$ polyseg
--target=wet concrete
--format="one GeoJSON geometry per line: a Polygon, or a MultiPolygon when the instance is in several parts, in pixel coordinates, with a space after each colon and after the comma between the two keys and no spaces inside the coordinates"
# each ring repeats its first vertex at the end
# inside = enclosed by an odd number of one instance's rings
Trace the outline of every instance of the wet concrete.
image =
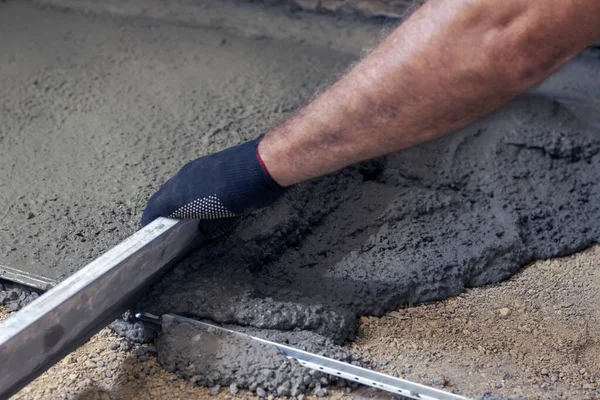
{"type": "MultiPolygon", "coordinates": [[[[533,260],[567,255],[598,241],[600,234],[596,221],[600,218],[598,178],[600,173],[600,141],[593,116],[594,98],[600,91],[598,80],[600,61],[596,50],[590,50],[541,86],[492,115],[446,138],[346,170],[294,188],[274,207],[247,218],[234,234],[211,247],[202,248],[179,265],[148,294],[141,307],[155,313],[173,312],[223,323],[260,328],[258,334],[271,339],[282,331],[311,331],[339,344],[352,339],[358,315],[379,315],[400,305],[437,300],[459,294],[464,288],[499,282],[533,260]]],[[[257,367],[252,357],[235,371],[245,377],[236,380],[230,376],[214,379],[213,383],[255,385],[275,390],[281,384],[280,375],[254,377],[252,382],[246,379],[257,367]]],[[[178,353],[176,363],[166,343],[187,340],[186,335],[173,328],[166,330],[159,342],[159,358],[172,368],[177,365],[197,366],[190,352],[178,353]]],[[[288,381],[293,389],[301,393],[319,380],[301,381],[292,371],[288,381]]],[[[184,368],[177,368],[186,378],[207,379],[213,369],[192,368],[194,376],[184,368]]],[[[239,362],[253,345],[228,346],[239,362]]],[[[270,370],[268,355],[261,366],[270,370]]]]}
{"type": "MultiPolygon", "coordinates": [[[[307,388],[314,390],[324,389],[328,386],[346,387],[347,381],[316,371],[308,370],[295,361],[288,359],[273,346],[263,344],[250,338],[235,335],[209,327],[193,325],[187,322],[181,322],[169,316],[164,316],[161,335],[157,345],[160,350],[160,362],[169,371],[179,371],[184,368],[191,381],[197,384],[211,387],[226,382],[234,383],[241,388],[248,388],[254,392],[262,390],[276,393],[281,396],[296,396],[305,392],[307,388]],[[195,354],[196,361],[189,364],[182,364],[182,354],[195,354]]],[[[358,363],[357,358],[322,336],[308,331],[273,331],[270,335],[271,340],[316,353],[326,352],[331,356],[349,363],[358,363]]],[[[234,326],[233,328],[244,333],[255,336],[262,333],[255,328],[234,326]]]]}
{"type": "MultiPolygon", "coordinates": [[[[565,255],[584,248],[600,239],[599,211],[600,144],[594,110],[600,90],[598,54],[591,50],[536,90],[481,121],[446,138],[295,187],[277,205],[247,218],[232,235],[189,256],[149,292],[139,307],[154,314],[175,313],[251,329],[256,335],[282,340],[339,358],[348,357],[338,346],[353,337],[358,315],[379,315],[399,305],[440,299],[460,293],[464,288],[498,282],[532,260],[565,255]]],[[[146,197],[188,160],[254,137],[307,98],[313,91],[356,58],[357,53],[337,51],[326,46],[267,36],[245,37],[222,30],[142,19],[93,16],[54,10],[41,11],[25,3],[0,3],[0,55],[1,185],[0,199],[5,206],[0,231],[0,262],[50,269],[59,279],[136,229],[146,197]],[[31,247],[31,253],[16,250],[31,247]]],[[[195,334],[189,327],[166,326],[158,342],[159,359],[167,368],[199,383],[246,386],[277,391],[282,385],[299,393],[322,384],[319,377],[306,378],[301,369],[275,366],[280,360],[247,344],[213,337],[211,341],[230,357],[214,357],[209,365],[198,360],[188,346],[195,334]]]]}
{"type": "Polygon", "coordinates": [[[315,88],[348,64],[354,56],[326,48],[297,43],[303,39],[277,40],[264,36],[232,34],[222,30],[166,20],[131,17],[115,18],[108,14],[84,15],[77,11],[43,9],[26,2],[9,2],[0,4],[0,202],[0,265],[6,265],[57,280],[62,280],[139,228],[139,220],[148,196],[184,163],[194,158],[255,137],[311,95],[315,88]]]}
{"type": "MultiPolygon", "coordinates": [[[[203,248],[178,265],[149,295],[142,307],[154,313],[174,312],[223,323],[260,328],[259,334],[271,339],[276,331],[311,331],[340,344],[353,338],[356,318],[361,315],[379,315],[400,305],[436,300],[459,294],[464,288],[498,282],[508,277],[530,261],[573,253],[599,240],[600,232],[596,222],[600,216],[598,179],[600,172],[600,140],[592,118],[586,120],[573,114],[593,103],[571,80],[575,70],[589,94],[600,92],[597,84],[600,62],[595,51],[589,51],[545,84],[492,115],[452,136],[296,187],[277,205],[247,219],[233,235],[210,247],[203,248]],[[545,96],[560,89],[566,105],[545,96]]],[[[176,364],[167,360],[166,365],[197,365],[189,353],[181,353],[176,364]]],[[[281,381],[259,377],[256,385],[275,389],[281,381]]],[[[299,376],[291,375],[289,383],[300,392],[316,382],[294,386],[299,376]]],[[[172,340],[179,334],[171,328],[161,342],[172,340]]],[[[159,340],[159,358],[173,360],[163,350],[159,340]]],[[[244,349],[232,345],[229,350],[243,357],[244,349]]],[[[257,366],[247,362],[248,373],[257,366]]],[[[193,377],[184,369],[179,369],[184,376],[193,377]]],[[[227,378],[214,383],[229,384],[227,378]]],[[[246,385],[246,376],[237,382],[246,385]]]]}

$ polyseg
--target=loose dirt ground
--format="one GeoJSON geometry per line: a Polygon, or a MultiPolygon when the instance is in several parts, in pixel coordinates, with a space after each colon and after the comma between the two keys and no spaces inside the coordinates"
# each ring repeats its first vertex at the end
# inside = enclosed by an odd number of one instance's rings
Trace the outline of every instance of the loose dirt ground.
{"type": "Polygon", "coordinates": [[[588,399],[597,398],[600,381],[600,328],[598,324],[600,297],[600,270],[598,266],[598,246],[574,256],[535,263],[508,281],[496,286],[471,290],[458,297],[443,302],[398,310],[383,318],[363,318],[359,330],[359,339],[351,347],[360,354],[375,359],[389,361],[383,371],[404,373],[408,378],[431,384],[442,377],[447,382],[474,396],[487,391],[507,396],[517,394],[529,399],[588,399]]]}
{"type": "MultiPolygon", "coordinates": [[[[382,371],[399,375],[415,381],[458,389],[470,396],[478,397],[487,392],[505,396],[520,395],[529,400],[546,399],[598,399],[600,384],[600,245],[573,256],[534,263],[510,280],[496,286],[473,289],[457,297],[441,302],[400,309],[381,318],[363,318],[358,329],[358,339],[349,346],[353,351],[366,357],[382,371]]],[[[256,397],[251,393],[241,391],[233,397],[228,388],[222,388],[217,396],[211,395],[210,389],[197,387],[163,370],[155,360],[152,347],[132,344],[106,329],[13,397],[13,399],[187,399],[256,397]]],[[[353,392],[332,391],[328,398],[389,398],[389,396],[369,390],[361,390],[353,392]]],[[[1,311],[0,320],[8,314],[1,311]]]]}

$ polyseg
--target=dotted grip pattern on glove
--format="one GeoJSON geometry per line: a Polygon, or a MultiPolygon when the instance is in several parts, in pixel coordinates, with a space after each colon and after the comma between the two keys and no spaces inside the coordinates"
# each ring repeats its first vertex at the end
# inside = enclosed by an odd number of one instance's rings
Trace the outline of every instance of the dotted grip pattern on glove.
{"type": "Polygon", "coordinates": [[[235,217],[236,215],[226,208],[216,194],[205,198],[197,199],[192,202],[181,207],[168,216],[171,218],[182,219],[217,219],[235,217]]]}
{"type": "Polygon", "coordinates": [[[195,160],[188,163],[173,177],[162,186],[150,199],[142,217],[142,227],[161,216],[182,219],[235,219],[247,213],[267,206],[275,202],[283,193],[284,189],[272,179],[261,163],[256,149],[261,138],[259,138],[195,160]]]}

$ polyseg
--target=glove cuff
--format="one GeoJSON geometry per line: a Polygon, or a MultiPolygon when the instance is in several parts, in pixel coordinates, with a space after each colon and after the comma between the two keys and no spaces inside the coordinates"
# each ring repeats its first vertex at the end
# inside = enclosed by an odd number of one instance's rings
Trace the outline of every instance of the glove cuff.
{"type": "Polygon", "coordinates": [[[232,161],[231,167],[226,169],[231,176],[229,180],[231,186],[229,187],[231,203],[227,205],[230,210],[237,214],[241,214],[271,205],[283,195],[285,188],[278,184],[270,175],[266,167],[262,161],[258,153],[258,145],[263,136],[263,134],[256,139],[242,144],[238,146],[235,152],[236,157],[232,161]]]}
{"type": "Polygon", "coordinates": [[[256,141],[257,141],[255,148],[256,156],[259,163],[263,169],[270,181],[274,183],[278,186],[281,187],[272,177],[272,176],[269,170],[263,160],[258,149],[260,142],[263,138],[264,134],[260,136],[259,136],[256,141]]]}

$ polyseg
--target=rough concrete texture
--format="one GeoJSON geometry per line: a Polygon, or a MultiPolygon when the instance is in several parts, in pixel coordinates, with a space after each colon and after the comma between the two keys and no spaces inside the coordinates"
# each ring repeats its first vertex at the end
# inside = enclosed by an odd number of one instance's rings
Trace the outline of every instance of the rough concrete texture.
{"type": "Polygon", "coordinates": [[[187,160],[255,137],[309,96],[328,77],[345,67],[354,57],[344,53],[287,40],[237,36],[221,30],[152,19],[112,18],[105,14],[85,16],[77,12],[37,8],[26,2],[9,2],[0,4],[0,143],[1,148],[0,165],[0,263],[58,280],[63,279],[138,229],[140,216],[148,196],[187,160]]]}
{"type": "MultiPolygon", "coordinates": [[[[347,15],[356,16],[394,18],[400,18],[416,4],[423,2],[425,0],[325,0],[262,0],[262,2],[269,4],[285,5],[290,6],[292,10],[297,8],[315,12],[328,13],[332,13],[336,15],[347,15]]],[[[258,0],[247,0],[255,3],[258,0]]]]}
{"type": "MultiPolygon", "coordinates": [[[[276,331],[311,331],[339,343],[353,339],[357,315],[380,315],[398,305],[436,300],[459,294],[466,287],[483,285],[507,278],[529,261],[568,254],[582,249],[599,240],[598,175],[600,171],[600,145],[594,120],[587,111],[592,103],[589,97],[598,91],[598,53],[591,49],[539,88],[479,122],[444,139],[353,168],[294,188],[274,207],[247,218],[234,234],[211,246],[200,249],[177,266],[164,280],[154,287],[141,307],[153,313],[174,312],[223,323],[260,328],[267,339],[276,331]],[[560,93],[561,104],[545,95],[560,93]]],[[[181,352],[170,365],[196,365],[193,353],[181,352]]],[[[198,376],[203,368],[177,368],[186,377],[198,376]]],[[[244,360],[248,346],[228,348],[244,360]]],[[[224,377],[213,381],[222,384],[233,383],[224,377]]],[[[256,369],[255,363],[246,362],[247,368],[256,369]]],[[[269,364],[269,356],[260,361],[269,364]]]]}
{"type": "Polygon", "coordinates": [[[13,312],[20,309],[34,300],[39,297],[39,293],[36,291],[20,285],[8,282],[0,282],[0,306],[3,306],[6,312],[13,312]]]}
{"type": "MultiPolygon", "coordinates": [[[[227,324],[252,327],[267,338],[277,338],[283,330],[305,347],[318,335],[338,345],[353,338],[357,315],[379,315],[399,305],[445,298],[459,293],[466,287],[501,281],[531,260],[573,253],[598,241],[600,144],[591,114],[600,86],[597,54],[589,52],[533,93],[522,97],[491,116],[444,139],[378,160],[296,187],[276,206],[247,218],[234,234],[189,256],[151,290],[141,307],[156,314],[173,312],[227,324]]],[[[0,71],[0,119],[3,123],[0,139],[12,149],[0,158],[0,170],[5,175],[0,200],[6,205],[0,236],[0,262],[54,265],[60,277],[101,252],[135,228],[146,197],[187,160],[256,136],[306,97],[331,74],[347,65],[355,56],[319,46],[264,37],[245,37],[210,28],[164,24],[159,20],[114,19],[32,8],[28,3],[1,3],[0,24],[2,31],[0,71]],[[33,241],[44,244],[31,254],[16,251],[33,241]]],[[[260,384],[270,388],[294,384],[294,375],[257,375],[250,369],[271,368],[274,359],[267,354],[256,360],[257,350],[245,344],[222,341],[227,353],[238,354],[236,374],[224,373],[211,381],[225,385],[239,379],[240,385],[260,384]]],[[[158,357],[183,376],[208,382],[212,370],[227,370],[230,360],[220,359],[208,368],[191,353],[182,350],[191,332],[165,329],[158,357]]],[[[339,350],[325,346],[323,352],[335,356],[339,350]]]]}
{"type": "MultiPolygon", "coordinates": [[[[210,327],[193,325],[185,322],[180,322],[167,316],[163,322],[163,330],[157,345],[160,363],[170,372],[179,371],[184,368],[193,383],[210,387],[227,382],[233,383],[242,388],[258,393],[262,390],[275,393],[280,396],[297,396],[309,389],[317,393],[326,393],[324,386],[333,384],[339,387],[346,387],[346,381],[315,371],[308,370],[293,360],[289,360],[274,347],[262,344],[249,338],[230,334],[210,327]],[[182,354],[193,354],[197,361],[189,364],[182,354]]],[[[316,353],[326,352],[338,359],[348,362],[357,362],[353,356],[321,336],[308,331],[290,332],[274,331],[269,335],[270,339],[316,353]]],[[[234,328],[254,336],[262,333],[254,328],[234,328]]]]}

